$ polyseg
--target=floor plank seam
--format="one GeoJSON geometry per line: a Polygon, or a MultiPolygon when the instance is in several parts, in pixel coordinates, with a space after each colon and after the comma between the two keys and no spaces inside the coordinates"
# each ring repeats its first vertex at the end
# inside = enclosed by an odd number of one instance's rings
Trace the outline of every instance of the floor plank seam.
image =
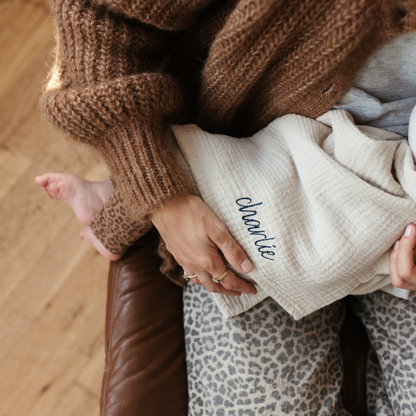
{"type": "MultiPolygon", "coordinates": [[[[45,17],[45,16],[41,16],[34,22],[33,26],[27,34],[20,40],[20,44],[23,45],[27,43],[27,39],[31,38],[33,33],[37,30],[39,25],[37,21],[43,21],[48,18],[45,17]]],[[[14,50],[12,54],[8,57],[8,62],[12,62],[14,60],[15,56],[21,53],[20,48],[14,48],[14,50]]]]}
{"type": "Polygon", "coordinates": [[[97,394],[93,392],[81,383],[76,380],[74,381],[74,385],[86,393],[87,395],[95,400],[100,400],[100,398],[97,394]]]}
{"type": "Polygon", "coordinates": [[[37,2],[39,1],[28,0],[24,0],[25,2],[26,3],[31,5],[43,11],[49,18],[50,16],[50,8],[42,3],[37,2]]]}

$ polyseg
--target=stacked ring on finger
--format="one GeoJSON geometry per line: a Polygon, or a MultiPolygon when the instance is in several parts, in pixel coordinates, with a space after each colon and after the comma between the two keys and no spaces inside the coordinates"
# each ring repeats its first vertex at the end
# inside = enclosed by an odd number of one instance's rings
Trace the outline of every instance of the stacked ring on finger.
{"type": "Polygon", "coordinates": [[[186,282],[190,281],[189,280],[194,278],[198,276],[196,274],[191,276],[186,274],[185,269],[184,272],[183,277],[186,282]]]}
{"type": "Polygon", "coordinates": [[[221,283],[222,280],[226,277],[228,273],[228,269],[226,269],[226,270],[220,277],[216,279],[217,278],[212,277],[213,282],[217,283],[221,283]]]}

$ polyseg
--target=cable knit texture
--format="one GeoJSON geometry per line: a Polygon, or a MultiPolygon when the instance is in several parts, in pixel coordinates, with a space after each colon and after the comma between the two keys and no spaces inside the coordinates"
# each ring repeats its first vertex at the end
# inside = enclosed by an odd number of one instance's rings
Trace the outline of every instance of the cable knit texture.
{"type": "Polygon", "coordinates": [[[240,137],[251,135],[278,117],[291,112],[315,118],[324,113],[343,95],[367,57],[378,47],[397,35],[416,28],[415,1],[367,0],[195,0],[52,0],[51,7],[55,18],[57,43],[56,61],[42,100],[42,110],[50,122],[76,140],[86,143],[95,148],[108,164],[114,183],[124,196],[131,212],[139,219],[171,199],[192,191],[192,186],[164,145],[165,130],[169,123],[196,123],[207,131],[240,137]]]}

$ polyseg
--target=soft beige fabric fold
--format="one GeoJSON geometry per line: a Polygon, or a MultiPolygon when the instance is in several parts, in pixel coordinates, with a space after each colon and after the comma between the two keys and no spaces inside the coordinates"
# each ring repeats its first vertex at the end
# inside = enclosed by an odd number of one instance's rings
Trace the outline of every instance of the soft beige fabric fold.
{"type": "Polygon", "coordinates": [[[234,316],[248,309],[266,297],[271,296],[297,320],[351,293],[366,293],[388,286],[388,253],[395,240],[401,236],[407,224],[416,220],[416,173],[411,152],[406,140],[396,134],[373,128],[356,126],[346,111],[331,111],[316,120],[296,115],[288,115],[278,119],[251,138],[240,139],[206,133],[194,125],[173,126],[173,130],[203,198],[224,223],[252,260],[255,267],[252,273],[245,277],[257,283],[260,292],[255,296],[244,295],[239,299],[214,295],[218,305],[226,317],[234,316]]]}

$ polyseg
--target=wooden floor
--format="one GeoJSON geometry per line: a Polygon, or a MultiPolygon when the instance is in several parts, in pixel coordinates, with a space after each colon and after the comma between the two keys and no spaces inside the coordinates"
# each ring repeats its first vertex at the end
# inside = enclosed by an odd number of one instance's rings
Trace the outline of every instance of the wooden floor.
{"type": "Polygon", "coordinates": [[[53,58],[53,27],[46,0],[0,0],[0,261],[0,416],[91,416],[99,414],[99,394],[104,361],[104,325],[105,297],[108,262],[77,236],[81,228],[70,209],[59,202],[48,199],[34,183],[34,176],[50,171],[69,171],[96,181],[106,177],[104,170],[86,150],[76,146],[51,129],[41,117],[38,107],[39,96],[53,58]]]}

